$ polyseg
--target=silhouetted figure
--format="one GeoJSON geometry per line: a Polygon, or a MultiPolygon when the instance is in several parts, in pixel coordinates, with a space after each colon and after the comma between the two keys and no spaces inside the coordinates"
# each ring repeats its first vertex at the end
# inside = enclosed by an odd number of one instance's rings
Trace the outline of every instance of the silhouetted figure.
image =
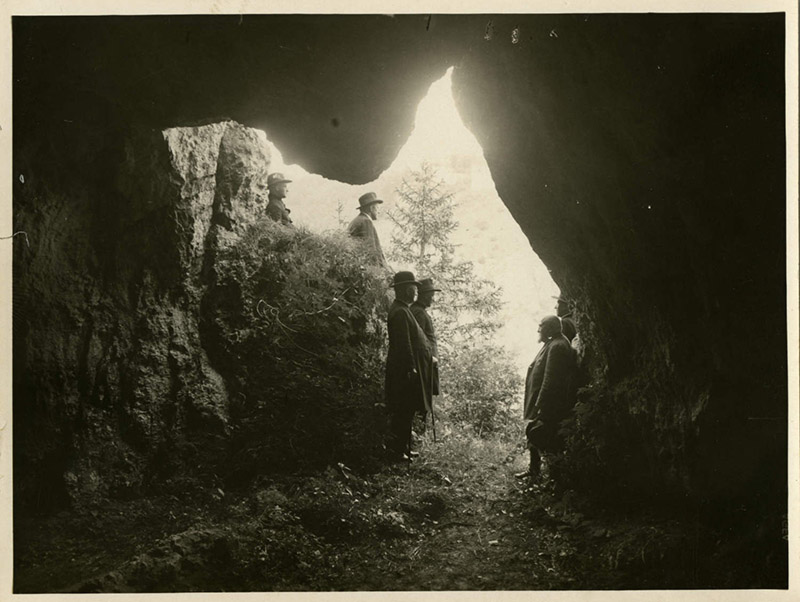
{"type": "Polygon", "coordinates": [[[383,203],[374,192],[369,192],[359,197],[359,215],[351,221],[348,227],[348,232],[352,237],[361,241],[373,262],[385,268],[387,267],[386,261],[381,247],[377,231],[372,221],[377,220],[378,211],[377,205],[383,203]]]}
{"type": "Polygon", "coordinates": [[[577,329],[574,320],[572,316],[573,310],[569,301],[564,296],[560,296],[557,298],[556,309],[556,315],[561,319],[562,327],[562,334],[572,343],[577,334],[577,329]]]}
{"type": "Polygon", "coordinates": [[[539,478],[541,468],[541,451],[558,451],[563,443],[558,433],[559,423],[570,414],[574,400],[575,353],[561,330],[561,322],[557,316],[547,316],[540,323],[538,332],[540,340],[544,345],[527,371],[524,401],[524,419],[528,421],[526,428],[527,447],[530,454],[530,462],[528,470],[514,475],[518,478],[532,477],[539,478]]]}
{"type": "Polygon", "coordinates": [[[284,200],[288,193],[288,188],[287,184],[293,181],[284,178],[283,174],[275,172],[269,175],[267,180],[268,194],[268,204],[266,208],[266,213],[271,219],[284,225],[292,225],[292,221],[289,215],[290,211],[285,205],[284,200]]]}
{"type": "Polygon", "coordinates": [[[585,345],[580,334],[577,330],[573,315],[574,311],[571,301],[562,296],[557,297],[556,314],[561,320],[562,324],[562,332],[570,342],[571,346],[575,351],[577,368],[575,387],[584,386],[589,383],[590,379],[585,361],[586,349],[585,345]]]}
{"type": "Polygon", "coordinates": [[[433,395],[439,395],[439,370],[437,338],[431,317],[426,311],[432,304],[436,293],[442,290],[435,287],[431,278],[427,278],[420,281],[417,299],[410,308],[413,314],[426,336],[432,357],[432,364],[426,367],[428,372],[423,378],[426,389],[426,403],[426,412],[422,412],[422,423],[425,424],[426,414],[430,413],[433,421],[433,395]]]}
{"type": "Polygon", "coordinates": [[[414,412],[424,412],[430,403],[425,387],[424,376],[431,363],[431,355],[426,336],[412,313],[410,308],[415,299],[418,284],[412,272],[402,271],[394,275],[392,286],[395,290],[395,299],[389,311],[387,320],[389,340],[389,346],[386,363],[386,373],[385,388],[390,421],[389,458],[395,461],[411,461],[411,430],[414,412]]]}

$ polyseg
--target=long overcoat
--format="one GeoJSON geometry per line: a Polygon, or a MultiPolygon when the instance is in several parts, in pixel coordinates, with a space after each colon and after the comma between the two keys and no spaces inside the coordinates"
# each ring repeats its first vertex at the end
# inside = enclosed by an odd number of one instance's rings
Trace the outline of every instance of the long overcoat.
{"type": "MultiPolygon", "coordinates": [[[[425,334],[429,344],[432,356],[439,358],[437,340],[432,320],[425,307],[418,302],[414,302],[411,306],[412,313],[425,334]]],[[[432,395],[440,395],[438,363],[432,365],[428,375],[426,375],[426,384],[431,390],[432,395]]]]}
{"type": "Polygon", "coordinates": [[[389,340],[389,346],[386,365],[385,386],[388,407],[392,411],[430,411],[431,407],[430,386],[426,387],[425,378],[430,375],[431,353],[427,338],[414,317],[408,305],[396,299],[390,308],[387,319],[389,340]]]}
{"type": "Polygon", "coordinates": [[[357,217],[352,220],[348,227],[348,234],[361,241],[374,263],[386,268],[386,261],[382,250],[377,231],[370,217],[362,212],[357,217]]]}
{"type": "Polygon", "coordinates": [[[538,421],[554,426],[569,415],[574,401],[574,382],[576,374],[576,362],[575,353],[568,341],[563,335],[558,335],[546,342],[527,371],[524,401],[524,420],[538,421]]]}

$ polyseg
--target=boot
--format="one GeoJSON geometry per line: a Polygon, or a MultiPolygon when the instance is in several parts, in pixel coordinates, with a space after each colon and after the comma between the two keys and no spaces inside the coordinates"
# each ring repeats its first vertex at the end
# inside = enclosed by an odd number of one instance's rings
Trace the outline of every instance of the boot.
{"type": "Polygon", "coordinates": [[[538,451],[533,448],[529,450],[530,454],[530,460],[528,469],[522,472],[514,474],[514,476],[519,479],[529,478],[538,479],[540,475],[541,463],[541,459],[538,451]]]}

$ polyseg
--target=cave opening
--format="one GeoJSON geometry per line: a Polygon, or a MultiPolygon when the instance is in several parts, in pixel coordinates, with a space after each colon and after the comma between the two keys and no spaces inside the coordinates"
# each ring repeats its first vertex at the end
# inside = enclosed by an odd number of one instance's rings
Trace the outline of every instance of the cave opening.
{"type": "MultiPolygon", "coordinates": [[[[784,15],[752,15],[416,15],[93,18],[14,18],[14,175],[14,230],[25,229],[31,248],[14,247],[14,305],[29,309],[14,316],[14,497],[16,510],[47,496],[79,509],[109,498],[120,501],[155,490],[155,480],[179,494],[195,475],[215,498],[232,495],[217,475],[242,462],[244,445],[224,445],[231,408],[248,403],[318,409],[320,385],[300,370],[281,374],[304,387],[300,404],[283,383],[268,401],[240,389],[246,377],[213,361],[198,319],[208,257],[238,239],[237,220],[255,222],[257,189],[239,176],[261,160],[253,128],[259,127],[312,172],[361,184],[355,188],[306,191],[274,152],[272,167],[296,179],[288,201],[298,226],[324,218],[339,233],[355,212],[359,193],[373,189],[389,201],[397,184],[379,188],[410,129],[412,104],[451,63],[459,113],[475,135],[504,203],[495,212],[513,215],[511,230],[490,234],[486,197],[465,203],[459,252],[485,251],[471,260],[488,274],[528,272],[528,263],[489,264],[489,240],[521,237],[550,267],[559,287],[543,279],[541,313],[551,313],[558,288],[575,299],[594,369],[571,454],[572,484],[616,509],[686,507],[704,524],[709,564],[699,576],[694,563],[621,586],[786,586],[786,339],[784,15]]],[[[321,456],[331,449],[298,431],[324,430],[331,407],[285,420],[265,411],[273,438],[252,423],[253,471],[300,448],[321,456]]],[[[311,354],[293,352],[290,362],[257,362],[259,352],[283,335],[275,319],[263,326],[261,342],[234,320],[242,309],[234,303],[209,316],[230,328],[215,350],[252,363],[248,376],[260,377],[311,354]]],[[[327,460],[363,456],[356,417],[372,416],[377,384],[352,371],[352,383],[320,382],[370,394],[354,401],[370,411],[348,411],[327,460]]],[[[499,456],[485,472],[449,482],[434,474],[439,497],[425,500],[434,517],[456,483],[470,485],[510,468],[499,456]]],[[[524,324],[510,330],[536,347],[534,298],[525,294],[524,324]]],[[[285,494],[266,484],[249,497],[254,509],[285,505],[285,494]]],[[[280,316],[291,329],[304,314],[288,303],[280,316]]],[[[697,539],[668,538],[677,560],[697,539]]],[[[402,533],[398,505],[380,528],[402,533]]],[[[333,462],[328,481],[343,484],[351,478],[333,462]]],[[[15,546],[39,525],[15,524],[15,546]]],[[[388,246],[392,225],[383,213],[378,223],[388,246]]],[[[462,163],[455,162],[451,184],[460,185],[462,163]]],[[[530,349],[517,356],[524,366],[532,357],[530,349]]],[[[220,263],[216,275],[236,274],[220,263]]]]}
{"type": "MultiPolygon", "coordinates": [[[[293,180],[288,201],[295,222],[317,232],[343,229],[357,213],[357,198],[366,191],[374,191],[384,202],[375,225],[388,256],[394,255],[393,239],[397,237],[399,227],[389,216],[396,208],[399,188],[408,174],[426,163],[432,168],[434,175],[454,197],[453,221],[456,226],[451,235],[451,241],[455,247],[454,259],[474,264],[476,276],[490,280],[502,288],[502,304],[497,317],[500,324],[493,342],[508,351],[518,373],[522,375],[541,345],[538,339],[537,326],[543,317],[554,313],[559,290],[546,266],[538,256],[497,192],[490,170],[479,143],[463,122],[454,99],[452,80],[453,67],[449,67],[444,75],[432,83],[417,106],[413,129],[391,164],[377,179],[362,185],[351,185],[310,173],[297,164],[286,162],[279,148],[268,140],[271,158],[270,170],[281,173],[293,180]]],[[[388,263],[397,271],[415,268],[407,261],[396,259],[388,263]]],[[[447,291],[443,291],[437,303],[448,303],[447,291]]]]}

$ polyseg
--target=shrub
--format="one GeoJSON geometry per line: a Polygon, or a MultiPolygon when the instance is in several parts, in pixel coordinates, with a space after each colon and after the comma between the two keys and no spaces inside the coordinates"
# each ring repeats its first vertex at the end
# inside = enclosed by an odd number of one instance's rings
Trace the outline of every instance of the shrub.
{"type": "Polygon", "coordinates": [[[285,228],[268,220],[250,227],[236,243],[220,249],[214,265],[213,283],[203,302],[204,336],[211,361],[226,379],[232,399],[231,415],[234,428],[231,469],[242,478],[264,470],[293,469],[303,465],[321,465],[337,460],[363,465],[374,459],[381,447],[384,430],[383,387],[387,280],[382,272],[364,263],[349,239],[339,234],[317,236],[302,229],[285,228]]]}
{"type": "Polygon", "coordinates": [[[444,358],[442,368],[442,414],[451,424],[464,426],[472,430],[479,436],[497,434],[518,433],[521,418],[520,403],[524,384],[507,355],[502,349],[490,346],[454,349],[444,358]]]}
{"type": "MultiPolygon", "coordinates": [[[[658,379],[648,382],[642,378],[619,381],[612,387],[601,379],[579,390],[577,403],[570,418],[561,423],[561,431],[565,441],[565,452],[557,458],[561,486],[581,491],[599,502],[616,506],[637,506],[646,500],[672,505],[682,500],[674,491],[680,491],[679,472],[675,467],[676,459],[670,455],[669,445],[673,443],[652,427],[652,418],[643,414],[648,394],[652,395],[658,379]]],[[[678,396],[669,391],[658,391],[665,397],[671,393],[674,400],[678,396]]]]}

